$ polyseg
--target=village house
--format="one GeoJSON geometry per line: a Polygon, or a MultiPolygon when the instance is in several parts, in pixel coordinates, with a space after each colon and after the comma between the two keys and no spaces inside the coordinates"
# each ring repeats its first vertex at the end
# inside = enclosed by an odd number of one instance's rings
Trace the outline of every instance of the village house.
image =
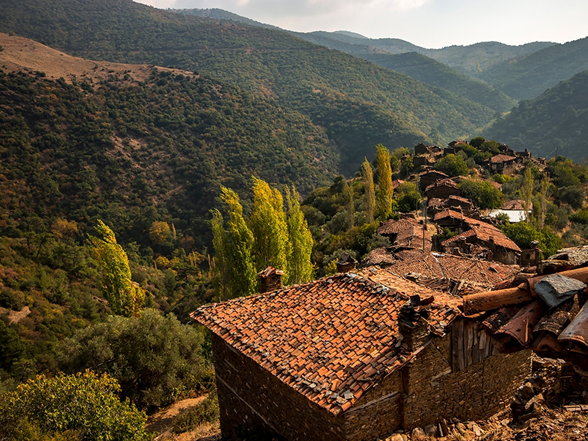
{"type": "Polygon", "coordinates": [[[419,187],[422,192],[429,186],[435,183],[436,181],[448,178],[450,177],[446,174],[436,170],[430,170],[419,173],[419,187]]]}
{"type": "Polygon", "coordinates": [[[527,210],[524,209],[524,201],[520,200],[511,200],[504,203],[501,209],[490,210],[488,214],[489,217],[495,218],[502,214],[508,216],[509,222],[513,223],[517,223],[526,220],[528,215],[532,212],[533,208],[532,202],[531,201],[527,210]]]}
{"type": "Polygon", "coordinates": [[[507,237],[498,229],[488,224],[483,223],[478,226],[475,226],[468,230],[442,242],[441,246],[445,252],[471,255],[481,251],[471,249],[480,247],[489,250],[491,253],[490,259],[509,265],[515,265],[520,263],[521,249],[512,240],[507,237]]]}
{"type": "Polygon", "coordinates": [[[502,154],[499,154],[492,157],[487,160],[488,166],[491,172],[496,173],[502,173],[506,168],[514,165],[519,160],[514,156],[510,156],[502,154]]]}
{"type": "Polygon", "coordinates": [[[530,372],[530,351],[500,354],[495,343],[475,320],[466,318],[457,307],[463,303],[461,298],[431,290],[398,277],[383,269],[372,268],[363,276],[353,273],[341,274],[263,294],[203,306],[191,314],[192,318],[209,328],[211,332],[222,431],[224,440],[262,432],[273,432],[289,440],[371,440],[387,436],[400,429],[408,430],[437,423],[442,418],[468,420],[482,419],[507,408],[514,393],[530,372]]]}
{"type": "Polygon", "coordinates": [[[445,199],[452,195],[457,196],[461,196],[461,191],[457,184],[451,179],[437,180],[434,184],[429,185],[425,190],[425,192],[428,198],[436,198],[445,199]]]}
{"type": "Polygon", "coordinates": [[[423,249],[430,252],[432,244],[432,236],[424,227],[423,223],[411,217],[405,217],[398,220],[391,219],[383,222],[377,230],[377,234],[389,238],[391,245],[398,247],[407,247],[423,249]]]}
{"type": "Polygon", "coordinates": [[[383,252],[378,254],[375,250],[368,254],[362,263],[365,266],[372,265],[384,266],[391,273],[410,280],[422,286],[441,291],[448,292],[454,295],[461,295],[490,290],[496,285],[514,279],[516,275],[520,273],[521,269],[518,265],[506,265],[496,262],[486,261],[437,252],[421,253],[417,255],[403,255],[400,259],[388,260],[383,252]],[[379,261],[376,256],[385,257],[379,261]]]}

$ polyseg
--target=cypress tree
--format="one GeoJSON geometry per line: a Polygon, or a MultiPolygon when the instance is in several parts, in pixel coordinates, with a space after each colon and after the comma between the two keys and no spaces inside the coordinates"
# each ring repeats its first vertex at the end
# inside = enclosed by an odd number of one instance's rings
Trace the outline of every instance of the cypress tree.
{"type": "Polygon", "coordinates": [[[371,165],[366,158],[365,158],[361,168],[361,172],[364,184],[365,204],[366,219],[368,223],[372,223],[374,220],[374,215],[376,204],[375,191],[374,187],[373,172],[371,165]]]}
{"type": "Polygon", "coordinates": [[[311,260],[311,256],[313,244],[313,239],[306,220],[300,206],[299,195],[295,189],[290,190],[286,187],[286,197],[289,209],[288,214],[288,225],[291,249],[290,270],[287,284],[297,284],[312,281],[312,274],[313,270],[311,260]]]}
{"type": "Polygon", "coordinates": [[[376,147],[376,164],[378,172],[378,184],[379,188],[378,199],[378,208],[377,212],[379,217],[383,220],[385,220],[390,216],[392,209],[393,194],[392,177],[390,158],[390,153],[388,149],[379,143],[376,147]]]}

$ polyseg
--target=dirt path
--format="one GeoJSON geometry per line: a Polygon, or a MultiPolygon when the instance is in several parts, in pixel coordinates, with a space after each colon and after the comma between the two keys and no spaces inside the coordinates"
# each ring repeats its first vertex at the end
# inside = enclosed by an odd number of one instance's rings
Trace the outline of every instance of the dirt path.
{"type": "Polygon", "coordinates": [[[154,432],[158,435],[156,441],[172,440],[177,441],[217,441],[221,439],[220,434],[220,428],[218,422],[213,424],[204,424],[193,431],[180,434],[174,434],[171,430],[174,419],[181,413],[186,410],[197,405],[206,399],[207,395],[196,398],[192,398],[179,401],[151,416],[148,421],[147,426],[148,431],[154,432]]]}

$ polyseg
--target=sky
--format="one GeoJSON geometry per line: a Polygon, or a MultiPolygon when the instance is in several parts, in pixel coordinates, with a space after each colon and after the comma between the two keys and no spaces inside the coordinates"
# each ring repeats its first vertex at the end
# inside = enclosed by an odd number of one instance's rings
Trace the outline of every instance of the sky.
{"type": "Polygon", "coordinates": [[[159,8],[220,8],[254,20],[291,30],[305,32],[320,30],[327,31],[345,30],[358,33],[371,38],[399,38],[423,47],[438,48],[453,45],[466,45],[484,41],[497,41],[507,44],[518,45],[536,41],[550,41],[562,43],[588,36],[588,0],[135,0],[159,8]]]}

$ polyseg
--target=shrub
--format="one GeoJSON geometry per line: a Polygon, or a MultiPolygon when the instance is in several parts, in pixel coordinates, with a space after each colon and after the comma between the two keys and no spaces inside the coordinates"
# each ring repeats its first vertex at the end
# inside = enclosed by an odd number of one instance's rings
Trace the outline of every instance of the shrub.
{"type": "Polygon", "coordinates": [[[193,430],[204,423],[212,423],[219,418],[219,407],[217,393],[211,393],[204,401],[180,414],[173,422],[173,431],[176,433],[182,433],[193,430]]]}
{"type": "Polygon", "coordinates": [[[580,187],[570,186],[568,187],[564,187],[559,189],[558,195],[560,200],[569,204],[572,208],[577,209],[581,208],[583,204],[584,200],[584,190],[580,187]]]}
{"type": "Polygon", "coordinates": [[[466,163],[462,157],[453,154],[449,154],[438,161],[435,165],[435,169],[441,171],[445,173],[450,177],[457,176],[461,176],[466,175],[468,171],[468,167],[466,163]]]}
{"type": "Polygon", "coordinates": [[[40,428],[42,434],[63,435],[52,439],[67,440],[110,441],[110,440],[131,441],[151,440],[152,436],[145,431],[146,414],[127,401],[121,402],[117,395],[121,388],[115,379],[105,374],[99,376],[91,371],[71,375],[59,374],[51,379],[42,375],[18,386],[15,391],[2,396],[2,424],[0,429],[10,440],[23,435],[35,439],[40,428]]]}
{"type": "Polygon", "coordinates": [[[465,180],[459,185],[463,196],[471,200],[477,207],[484,209],[499,208],[502,206],[503,196],[501,192],[489,182],[476,180],[465,180]]]}
{"type": "Polygon", "coordinates": [[[588,209],[582,209],[575,213],[570,216],[569,215],[569,219],[576,223],[579,223],[584,225],[588,225],[588,209]]]}
{"type": "Polygon", "coordinates": [[[543,257],[548,257],[556,253],[558,249],[560,249],[562,244],[561,239],[557,234],[553,233],[549,227],[545,227],[543,230],[539,230],[531,224],[524,222],[517,223],[510,223],[499,226],[505,235],[515,242],[521,249],[529,249],[532,241],[537,240],[542,251],[543,257]]]}
{"type": "Polygon", "coordinates": [[[127,318],[113,315],[105,322],[77,331],[73,337],[65,340],[60,347],[60,367],[67,372],[74,372],[89,368],[110,374],[119,381],[122,388],[122,395],[129,398],[141,408],[150,409],[168,404],[187,390],[202,388],[202,379],[206,377],[207,369],[201,353],[203,337],[193,328],[187,325],[183,325],[171,314],[164,317],[157,310],[145,309],[140,318],[127,318]]]}

